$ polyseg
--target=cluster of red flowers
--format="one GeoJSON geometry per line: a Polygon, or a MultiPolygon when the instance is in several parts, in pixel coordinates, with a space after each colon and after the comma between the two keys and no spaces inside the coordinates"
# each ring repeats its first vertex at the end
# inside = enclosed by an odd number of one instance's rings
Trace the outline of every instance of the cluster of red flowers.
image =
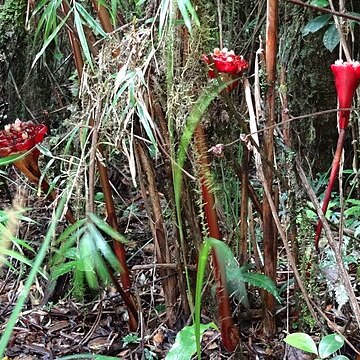
{"type": "MultiPolygon", "coordinates": [[[[360,83],[360,62],[343,62],[341,59],[332,64],[331,69],[334,75],[338,98],[339,104],[339,109],[346,109],[351,107],[352,99],[356,90],[360,83]]],[[[340,129],[346,129],[349,123],[350,110],[339,110],[339,125],[340,129]]]]}
{"type": "Polygon", "coordinates": [[[0,156],[7,156],[11,154],[25,152],[32,149],[37,144],[42,142],[48,130],[45,124],[35,124],[30,121],[26,122],[22,122],[18,119],[12,124],[6,125],[4,130],[0,130],[0,156]]]}
{"type": "MultiPolygon", "coordinates": [[[[248,64],[246,60],[241,56],[235,54],[233,50],[229,51],[226,47],[221,50],[219,48],[215,48],[212,54],[208,55],[203,55],[202,58],[209,66],[208,74],[210,78],[216,78],[215,68],[222,79],[225,82],[229,81],[236,77],[240,76],[244,70],[248,68],[248,64]]],[[[239,82],[235,82],[227,88],[228,92],[232,90],[239,82]]]]}

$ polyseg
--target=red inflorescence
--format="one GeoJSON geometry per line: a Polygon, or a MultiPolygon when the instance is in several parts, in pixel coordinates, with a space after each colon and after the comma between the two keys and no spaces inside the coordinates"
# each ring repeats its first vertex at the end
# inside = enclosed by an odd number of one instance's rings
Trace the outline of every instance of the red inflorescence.
{"type": "Polygon", "coordinates": [[[0,131],[0,156],[7,156],[11,154],[25,152],[32,149],[35,145],[42,142],[48,130],[46,124],[35,124],[30,121],[28,122],[21,122],[18,118],[14,124],[5,125],[5,129],[0,131]]]}
{"type": "MultiPolygon", "coordinates": [[[[339,108],[350,108],[351,106],[353,96],[360,82],[360,62],[343,62],[341,59],[332,64],[331,69],[334,75],[339,104],[339,108]]],[[[339,113],[339,125],[340,129],[346,129],[349,123],[350,111],[348,110],[340,110],[339,113]]]]}
{"type": "Polygon", "coordinates": [[[246,69],[248,68],[248,64],[246,60],[241,56],[235,55],[234,51],[230,51],[226,48],[220,50],[219,48],[215,48],[212,54],[211,53],[211,58],[206,55],[203,55],[203,60],[210,66],[209,73],[209,78],[215,78],[215,73],[213,69],[211,69],[212,62],[219,73],[226,73],[230,74],[234,76],[239,75],[246,69]]]}

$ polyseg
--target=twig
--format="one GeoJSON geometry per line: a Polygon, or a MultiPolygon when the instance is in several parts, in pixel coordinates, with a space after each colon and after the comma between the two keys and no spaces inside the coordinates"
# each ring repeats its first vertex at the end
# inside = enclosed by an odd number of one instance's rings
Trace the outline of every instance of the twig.
{"type": "Polygon", "coordinates": [[[330,227],[321,209],[320,205],[316,196],[307,179],[303,169],[300,163],[299,159],[296,159],[296,165],[300,178],[305,189],[316,210],[317,213],[323,225],[328,242],[334,253],[337,265],[344,285],[348,294],[350,304],[357,322],[360,330],[360,308],[358,302],[351,284],[350,279],[344,264],[341,253],[340,247],[333,238],[330,227]]]}
{"type": "Polygon", "coordinates": [[[348,14],[346,14],[328,9],[319,7],[302,2],[304,1],[296,0],[282,0],[305,8],[313,9],[312,10],[321,12],[329,14],[347,19],[356,21],[360,21],[360,17],[358,17],[348,14]]]}
{"type": "Polygon", "coordinates": [[[27,106],[23,100],[17,85],[14,78],[11,70],[9,70],[9,74],[13,84],[16,94],[20,101],[26,109],[32,118],[33,119],[35,118],[32,112],[27,106]]]}
{"type": "Polygon", "coordinates": [[[297,283],[306,303],[311,314],[320,327],[321,325],[315,312],[300,276],[300,274],[296,266],[296,263],[291,250],[288,243],[286,235],[281,225],[277,212],[276,207],[267,184],[265,181],[263,181],[264,191],[268,199],[269,204],[272,211],[273,218],[286,252],[288,260],[291,266],[297,283]]]}
{"type": "Polygon", "coordinates": [[[311,300],[311,302],[321,316],[324,318],[328,325],[330,329],[334,330],[337,333],[343,337],[345,342],[347,343],[350,348],[358,354],[360,354],[359,350],[357,350],[353,344],[342,334],[338,328],[339,328],[339,326],[330,320],[328,316],[324,313],[320,307],[318,307],[316,303],[311,300]]]}

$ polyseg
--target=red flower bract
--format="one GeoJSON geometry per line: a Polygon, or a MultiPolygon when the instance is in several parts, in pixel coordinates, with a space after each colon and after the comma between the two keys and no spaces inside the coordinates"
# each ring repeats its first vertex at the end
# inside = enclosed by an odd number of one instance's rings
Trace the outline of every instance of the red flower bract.
{"type": "Polygon", "coordinates": [[[28,122],[21,122],[18,118],[14,124],[5,125],[5,129],[0,131],[0,156],[4,157],[11,154],[25,152],[32,149],[35,145],[42,142],[48,130],[46,124],[35,124],[30,121],[28,122]]]}
{"type": "MultiPolygon", "coordinates": [[[[248,64],[246,60],[241,56],[235,55],[234,51],[229,51],[225,48],[221,50],[216,47],[211,55],[211,57],[214,65],[218,72],[222,73],[226,73],[230,74],[234,76],[239,75],[246,69],[248,68],[248,64]]],[[[211,59],[207,55],[203,55],[202,58],[207,64],[211,66],[211,59]]],[[[209,77],[214,79],[215,75],[214,70],[210,68],[209,71],[209,77]]]]}
{"type": "MultiPolygon", "coordinates": [[[[335,84],[339,103],[339,108],[351,108],[352,99],[356,89],[359,85],[360,81],[360,62],[343,62],[341,59],[332,64],[331,69],[334,75],[335,80],[335,84]]],[[[338,120],[340,129],[346,129],[349,123],[350,111],[348,110],[340,110],[338,120]]]]}

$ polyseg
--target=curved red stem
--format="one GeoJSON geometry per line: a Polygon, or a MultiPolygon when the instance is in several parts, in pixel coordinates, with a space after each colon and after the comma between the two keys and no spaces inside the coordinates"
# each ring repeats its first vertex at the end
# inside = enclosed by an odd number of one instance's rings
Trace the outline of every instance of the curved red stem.
{"type": "MultiPolygon", "coordinates": [[[[229,295],[227,290],[225,270],[224,266],[219,258],[215,249],[212,249],[212,255],[215,279],[217,284],[216,290],[218,306],[218,312],[221,335],[222,343],[226,350],[230,352],[234,351],[239,343],[239,336],[238,331],[233,321],[230,303],[229,295]]],[[[221,240],[222,236],[219,227],[215,206],[214,196],[209,186],[209,181],[210,165],[208,157],[204,130],[201,125],[198,125],[194,134],[194,140],[198,155],[199,172],[201,188],[204,205],[205,218],[208,228],[209,236],[221,240]]]]}
{"type": "MultiPolygon", "coordinates": [[[[336,151],[333,159],[332,168],[328,185],[326,190],[322,207],[322,211],[325,215],[331,196],[332,189],[338,174],[340,165],[341,157],[344,145],[345,137],[346,133],[346,129],[340,129],[337,145],[336,151]]],[[[318,245],[323,225],[320,219],[316,228],[315,241],[315,245],[317,251],[318,249],[318,245]]]]}

